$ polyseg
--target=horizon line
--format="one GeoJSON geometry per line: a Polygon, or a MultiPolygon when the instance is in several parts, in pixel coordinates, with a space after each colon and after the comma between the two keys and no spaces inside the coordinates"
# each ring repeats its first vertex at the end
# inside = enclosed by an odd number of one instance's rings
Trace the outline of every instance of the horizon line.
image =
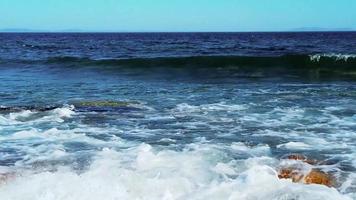
{"type": "Polygon", "coordinates": [[[355,32],[356,30],[355,28],[349,28],[345,27],[343,28],[339,28],[333,27],[335,28],[315,27],[299,27],[295,28],[271,30],[247,30],[249,29],[243,30],[168,30],[160,29],[162,30],[157,29],[147,30],[142,29],[142,30],[137,29],[135,30],[127,30],[101,29],[103,30],[73,28],[57,29],[43,29],[21,28],[0,28],[0,33],[245,33],[260,32],[264,33],[273,32],[277,33],[280,32],[355,32]]]}
{"type": "Polygon", "coordinates": [[[351,29],[349,30],[285,30],[257,31],[80,31],[82,30],[74,31],[70,31],[60,30],[56,31],[40,30],[27,30],[29,31],[23,30],[18,30],[20,31],[12,30],[8,30],[10,31],[4,30],[0,30],[0,33],[292,33],[313,32],[356,32],[356,29],[351,29]]]}

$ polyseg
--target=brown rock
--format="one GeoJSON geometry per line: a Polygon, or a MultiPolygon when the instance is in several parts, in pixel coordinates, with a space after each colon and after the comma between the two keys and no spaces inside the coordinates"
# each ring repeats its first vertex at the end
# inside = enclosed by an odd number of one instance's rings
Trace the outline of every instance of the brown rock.
{"type": "Polygon", "coordinates": [[[298,182],[303,179],[303,174],[298,170],[290,168],[281,168],[283,169],[279,170],[278,177],[281,179],[292,179],[293,182],[298,182]]]}
{"type": "Polygon", "coordinates": [[[324,172],[315,169],[311,170],[308,174],[303,174],[301,170],[299,169],[287,168],[284,168],[280,169],[278,174],[278,178],[283,179],[292,179],[293,182],[298,183],[296,182],[301,182],[307,184],[319,184],[331,187],[333,186],[333,182],[332,176],[324,172]]]}
{"type": "Polygon", "coordinates": [[[291,154],[286,157],[287,159],[296,160],[303,160],[301,161],[307,160],[307,157],[303,155],[299,154],[291,154]]]}
{"type": "Polygon", "coordinates": [[[303,162],[307,163],[311,165],[314,165],[318,163],[316,160],[309,159],[305,156],[301,154],[291,154],[287,156],[286,155],[285,159],[294,160],[299,160],[303,162]]]}
{"type": "Polygon", "coordinates": [[[317,170],[313,169],[311,172],[304,177],[304,183],[309,184],[318,184],[325,185],[329,187],[331,187],[333,185],[333,181],[331,176],[328,174],[324,172],[317,170]]]}
{"type": "MultiPolygon", "coordinates": [[[[332,176],[326,173],[316,169],[312,169],[311,171],[306,174],[300,167],[296,166],[291,166],[287,167],[284,167],[280,169],[278,173],[278,177],[281,179],[292,179],[293,182],[299,182],[307,184],[319,184],[331,187],[334,185],[334,181],[332,176]]],[[[315,160],[308,159],[306,156],[299,154],[290,154],[281,159],[297,160],[312,165],[316,165],[321,162],[319,162],[315,160]]]]}

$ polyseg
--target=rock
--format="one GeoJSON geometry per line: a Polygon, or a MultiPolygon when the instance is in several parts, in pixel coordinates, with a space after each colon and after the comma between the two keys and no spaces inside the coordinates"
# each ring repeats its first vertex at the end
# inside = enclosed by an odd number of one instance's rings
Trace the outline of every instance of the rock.
{"type": "Polygon", "coordinates": [[[81,102],[75,105],[79,106],[96,107],[124,107],[128,106],[133,102],[119,101],[88,101],[84,102],[81,102]]]}
{"type": "Polygon", "coordinates": [[[291,168],[283,168],[279,171],[278,176],[281,179],[292,179],[293,182],[297,182],[301,181],[304,175],[302,174],[300,170],[298,170],[291,168]]]}
{"type": "Polygon", "coordinates": [[[124,112],[139,111],[143,109],[139,106],[140,104],[139,102],[131,101],[84,101],[82,102],[73,102],[76,111],[83,112],[117,112],[121,113],[124,112]]]}
{"type": "Polygon", "coordinates": [[[299,169],[287,168],[283,168],[279,170],[278,177],[278,178],[283,179],[292,179],[292,181],[296,183],[315,184],[319,184],[331,187],[333,186],[333,181],[332,177],[328,174],[324,172],[314,169],[312,169],[309,173],[305,174],[300,170],[299,169]]]}
{"type": "Polygon", "coordinates": [[[10,107],[0,106],[0,114],[4,114],[13,113],[21,112],[27,110],[34,112],[44,112],[53,110],[60,107],[61,106],[26,106],[10,107]]]}
{"type": "Polygon", "coordinates": [[[314,165],[318,163],[316,160],[309,159],[305,156],[301,154],[291,154],[281,159],[297,160],[307,163],[311,165],[314,165]]]}
{"type": "Polygon", "coordinates": [[[299,154],[291,154],[286,157],[287,159],[296,160],[303,160],[301,161],[307,160],[307,157],[303,155],[299,154]]]}
{"type": "Polygon", "coordinates": [[[324,185],[330,187],[332,187],[334,183],[333,177],[330,175],[317,169],[313,169],[306,171],[304,170],[310,168],[310,165],[309,167],[302,163],[305,163],[312,165],[316,165],[321,162],[319,162],[315,160],[309,159],[305,156],[300,154],[291,154],[282,158],[282,159],[295,160],[301,161],[303,162],[299,164],[291,164],[293,165],[284,166],[279,170],[278,174],[278,178],[283,179],[292,179],[292,181],[296,183],[313,184],[319,184],[324,185]]]}
{"type": "Polygon", "coordinates": [[[318,184],[325,185],[329,187],[332,187],[333,183],[333,181],[330,175],[324,172],[317,170],[314,169],[308,173],[304,178],[304,183],[309,184],[318,184]]]}
{"type": "Polygon", "coordinates": [[[303,172],[298,169],[286,168],[284,168],[278,171],[278,178],[283,179],[291,179],[295,183],[315,184],[317,184],[324,185],[330,187],[334,186],[333,185],[333,181],[332,177],[328,174],[319,170],[313,169],[308,173],[307,174],[303,174],[303,172]]]}

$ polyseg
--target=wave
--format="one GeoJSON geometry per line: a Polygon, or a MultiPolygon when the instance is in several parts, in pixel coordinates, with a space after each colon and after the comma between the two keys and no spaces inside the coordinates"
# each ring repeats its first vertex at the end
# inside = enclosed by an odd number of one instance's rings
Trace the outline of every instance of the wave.
{"type": "MultiPolygon", "coordinates": [[[[177,199],[207,200],[224,199],[284,199],[351,200],[353,194],[342,193],[335,189],[319,185],[296,184],[289,180],[278,179],[277,172],[274,167],[284,163],[268,156],[269,148],[261,146],[248,146],[242,143],[235,143],[231,147],[211,144],[195,143],[181,151],[156,148],[148,144],[142,143],[124,150],[118,151],[113,148],[104,148],[96,153],[87,169],[79,173],[72,169],[63,167],[50,171],[18,171],[16,175],[0,188],[0,192],[2,199],[18,200],[23,199],[41,199],[45,200],[66,199],[70,200],[119,199],[164,199],[168,200],[177,199]],[[250,155],[248,159],[229,162],[224,153],[227,149],[242,154],[250,155]]],[[[45,158],[68,159],[68,153],[60,150],[55,150],[45,156],[45,158]]],[[[54,134],[60,131],[56,128],[45,134],[51,137],[59,137],[54,134]]],[[[60,134],[60,137],[65,137],[71,133],[60,134]]],[[[41,160],[36,155],[33,160],[41,160]]],[[[307,168],[308,166],[301,165],[300,167],[307,168]]]]}
{"type": "Polygon", "coordinates": [[[356,58],[356,54],[337,54],[333,53],[331,54],[320,54],[310,55],[310,60],[316,62],[320,62],[322,58],[323,59],[330,59],[336,61],[341,61],[348,62],[350,60],[355,60],[356,58]]]}
{"type": "Polygon", "coordinates": [[[329,53],[331,54],[295,55],[267,56],[231,56],[227,55],[219,56],[190,56],[186,57],[182,56],[172,57],[161,57],[127,58],[121,58],[95,59],[87,57],[67,56],[50,57],[40,60],[12,60],[0,59],[1,62],[28,63],[66,64],[70,63],[74,64],[101,65],[116,65],[155,66],[173,66],[196,65],[220,67],[220,66],[257,65],[265,65],[265,66],[278,64],[303,66],[304,65],[315,65],[319,64],[328,65],[326,64],[332,65],[336,64],[341,65],[356,65],[356,54],[343,54],[329,53]]]}
{"type": "Polygon", "coordinates": [[[12,125],[23,124],[29,122],[57,122],[61,123],[64,122],[64,119],[69,118],[75,114],[74,105],[64,105],[60,107],[51,106],[41,107],[28,106],[16,107],[8,107],[0,106],[0,125],[12,125]]]}
{"type": "Polygon", "coordinates": [[[66,116],[66,113],[61,114],[61,108],[67,108],[72,111],[79,112],[109,112],[113,113],[117,112],[120,113],[138,111],[145,110],[149,110],[153,109],[138,102],[132,101],[117,101],[99,100],[96,101],[83,101],[73,102],[69,105],[66,104],[62,105],[29,105],[21,106],[6,106],[0,105],[0,115],[7,114],[14,115],[18,116],[20,112],[20,116],[29,114],[34,113],[55,112],[59,112],[59,114],[66,116]]]}
{"type": "Polygon", "coordinates": [[[293,65],[302,67],[305,66],[327,65],[350,66],[355,66],[356,62],[356,54],[315,54],[313,55],[294,55],[272,56],[202,56],[180,57],[165,57],[143,58],[108,59],[94,59],[82,57],[72,57],[68,56],[62,57],[51,57],[44,61],[47,63],[53,64],[68,63],[74,63],[92,65],[106,65],[129,66],[141,66],[145,67],[152,66],[169,66],[173,67],[186,66],[203,66],[207,67],[240,66],[247,65],[264,66],[293,65]]]}
{"type": "Polygon", "coordinates": [[[246,74],[251,73],[257,75],[262,74],[262,76],[269,75],[281,75],[285,74],[306,77],[306,75],[318,78],[323,77],[345,76],[347,77],[356,78],[356,54],[316,54],[312,55],[293,55],[271,56],[204,56],[182,57],[164,57],[142,58],[107,59],[95,59],[84,57],[74,57],[70,56],[52,57],[41,60],[14,60],[10,61],[0,60],[0,67],[2,63],[13,64],[38,64],[46,66],[71,67],[90,67],[119,69],[126,67],[130,69],[135,68],[163,68],[165,69],[180,68],[187,70],[195,70],[203,68],[233,70],[234,74],[246,74]]]}

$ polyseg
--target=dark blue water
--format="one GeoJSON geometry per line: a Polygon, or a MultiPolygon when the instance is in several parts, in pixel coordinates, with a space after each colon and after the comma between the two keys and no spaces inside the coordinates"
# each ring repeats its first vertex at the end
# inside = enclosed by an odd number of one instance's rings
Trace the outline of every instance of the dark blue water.
{"type": "Polygon", "coordinates": [[[356,199],[356,189],[356,80],[356,33],[352,32],[322,33],[110,33],[105,34],[83,33],[78,34],[50,33],[0,33],[0,199],[207,199],[356,199]],[[277,179],[276,172],[284,165],[297,165],[307,171],[314,168],[330,174],[334,180],[333,188],[317,185],[308,185],[277,179]],[[280,159],[291,153],[298,153],[320,162],[316,165],[280,159]],[[270,188],[264,191],[256,188],[270,188]]]}
{"type": "Polygon", "coordinates": [[[356,43],[356,32],[326,32],[310,33],[305,33],[119,33],[79,33],[81,34],[71,33],[66,34],[58,33],[0,33],[1,50],[0,51],[1,59],[27,59],[31,60],[46,59],[50,57],[61,57],[66,56],[91,58],[96,59],[123,58],[162,57],[222,55],[257,56],[276,56],[290,54],[302,54],[302,55],[331,53],[336,54],[350,54],[355,53],[356,43]]]}

